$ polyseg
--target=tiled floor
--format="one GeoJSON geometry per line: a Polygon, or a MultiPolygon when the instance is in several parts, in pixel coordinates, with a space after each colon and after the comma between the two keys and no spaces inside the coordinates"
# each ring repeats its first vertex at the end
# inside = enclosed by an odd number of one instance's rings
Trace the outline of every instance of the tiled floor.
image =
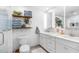
{"type": "Polygon", "coordinates": [[[36,47],[35,47],[31,49],[31,53],[48,53],[46,51],[39,46],[38,46],[36,47]]]}
{"type": "MultiPolygon", "coordinates": [[[[31,48],[31,53],[47,53],[44,49],[39,46],[36,46],[31,48]]],[[[15,53],[19,53],[19,49],[18,48],[15,52],[15,53]]]]}

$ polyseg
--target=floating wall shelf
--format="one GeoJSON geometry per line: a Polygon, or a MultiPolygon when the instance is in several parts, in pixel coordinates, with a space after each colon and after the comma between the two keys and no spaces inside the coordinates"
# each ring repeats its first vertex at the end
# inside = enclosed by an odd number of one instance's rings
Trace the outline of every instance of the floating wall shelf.
{"type": "Polygon", "coordinates": [[[24,16],[12,15],[14,17],[24,18],[28,18],[26,19],[33,18],[30,16],[24,16]]]}

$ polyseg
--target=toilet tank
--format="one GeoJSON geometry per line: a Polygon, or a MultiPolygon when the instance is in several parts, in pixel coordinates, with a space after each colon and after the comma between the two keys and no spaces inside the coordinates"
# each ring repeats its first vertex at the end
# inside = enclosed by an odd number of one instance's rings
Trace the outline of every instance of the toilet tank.
{"type": "Polygon", "coordinates": [[[26,35],[24,36],[22,36],[18,38],[19,40],[20,45],[22,45],[27,44],[31,46],[35,46],[39,44],[39,35],[35,34],[27,36],[26,35]]]}

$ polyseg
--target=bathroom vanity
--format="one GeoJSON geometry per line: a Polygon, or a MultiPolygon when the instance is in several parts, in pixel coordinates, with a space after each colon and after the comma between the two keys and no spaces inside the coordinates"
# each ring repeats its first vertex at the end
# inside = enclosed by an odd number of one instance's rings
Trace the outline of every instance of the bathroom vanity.
{"type": "Polygon", "coordinates": [[[79,53],[79,37],[73,37],[66,35],[62,35],[55,33],[41,32],[40,33],[40,45],[46,50],[51,53],[79,53]]]}

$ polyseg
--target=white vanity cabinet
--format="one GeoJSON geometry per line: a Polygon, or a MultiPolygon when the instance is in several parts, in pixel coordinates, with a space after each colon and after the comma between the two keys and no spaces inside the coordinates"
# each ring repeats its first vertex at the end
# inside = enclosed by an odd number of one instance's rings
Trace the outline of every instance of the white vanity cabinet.
{"type": "Polygon", "coordinates": [[[66,39],[56,38],[56,53],[78,53],[79,51],[79,50],[74,47],[78,46],[77,43],[73,43],[72,41],[64,40],[66,39]]]}
{"type": "Polygon", "coordinates": [[[78,37],[74,37],[64,36],[56,35],[55,33],[55,35],[50,33],[44,32],[45,33],[40,33],[40,45],[49,52],[52,53],[52,52],[61,53],[79,53],[79,43],[78,39],[79,39],[78,37]]]}
{"type": "Polygon", "coordinates": [[[40,45],[49,52],[51,52],[51,53],[55,52],[55,38],[51,36],[44,34],[40,34],[40,45]]]}

